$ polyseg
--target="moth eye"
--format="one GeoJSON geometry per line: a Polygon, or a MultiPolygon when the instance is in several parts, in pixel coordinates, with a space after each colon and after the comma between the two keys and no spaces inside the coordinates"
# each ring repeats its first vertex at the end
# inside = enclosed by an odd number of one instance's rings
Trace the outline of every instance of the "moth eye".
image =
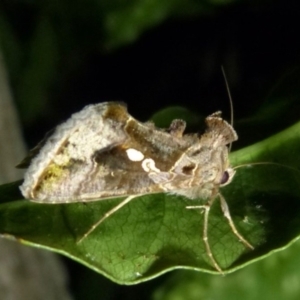
{"type": "Polygon", "coordinates": [[[226,171],[225,171],[222,176],[221,181],[220,179],[220,184],[224,184],[228,181],[229,177],[229,173],[226,171]]]}

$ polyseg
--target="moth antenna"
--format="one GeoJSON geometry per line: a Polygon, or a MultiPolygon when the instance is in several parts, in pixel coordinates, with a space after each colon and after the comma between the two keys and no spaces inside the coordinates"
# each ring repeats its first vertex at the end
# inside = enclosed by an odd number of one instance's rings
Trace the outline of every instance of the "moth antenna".
{"type": "Polygon", "coordinates": [[[226,88],[228,94],[230,106],[230,116],[231,114],[230,121],[230,125],[233,127],[234,114],[233,105],[232,97],[229,86],[225,71],[223,66],[221,66],[222,71],[225,82],[226,88]]]}
{"type": "Polygon", "coordinates": [[[256,162],[252,163],[248,163],[239,165],[232,168],[234,170],[244,167],[249,167],[255,165],[253,166],[258,165],[274,165],[282,167],[293,170],[294,171],[300,172],[300,170],[291,166],[285,165],[279,163],[271,162],[256,162]]]}
{"type": "MultiPolygon", "coordinates": [[[[233,128],[234,112],[233,107],[233,103],[231,94],[225,71],[223,66],[221,66],[222,73],[225,81],[225,84],[229,99],[230,107],[230,124],[233,128]]],[[[231,151],[232,143],[232,141],[229,146],[229,152],[231,151]]]]}

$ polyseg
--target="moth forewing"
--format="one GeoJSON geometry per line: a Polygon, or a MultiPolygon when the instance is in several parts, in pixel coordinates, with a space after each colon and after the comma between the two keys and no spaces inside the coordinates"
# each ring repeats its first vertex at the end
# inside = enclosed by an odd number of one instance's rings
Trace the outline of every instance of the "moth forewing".
{"type": "Polygon", "coordinates": [[[149,177],[158,174],[166,180],[170,180],[172,176],[169,172],[173,164],[182,154],[196,140],[196,136],[175,137],[173,126],[169,131],[155,129],[151,123],[140,123],[128,114],[125,106],[119,103],[112,102],[88,106],[58,127],[32,162],[27,171],[21,189],[24,196],[37,202],[62,203],[72,202],[91,201],[119,196],[164,192],[164,189],[149,177]],[[141,160],[133,158],[131,149],[141,154],[141,160]]]}
{"type": "Polygon", "coordinates": [[[115,102],[109,102],[87,106],[64,123],[58,126],[48,140],[35,149],[36,156],[31,159],[31,163],[25,175],[23,183],[20,188],[24,197],[36,202],[45,203],[53,203],[88,202],[128,196],[103,216],[80,238],[79,243],[93,232],[103,221],[112,215],[132,200],[145,194],[164,193],[170,193],[184,196],[190,199],[206,199],[204,204],[200,206],[188,206],[187,208],[200,208],[204,210],[203,233],[203,238],[207,254],[213,266],[220,272],[223,272],[214,256],[209,241],[208,227],[209,211],[216,197],[220,198],[221,208],[235,236],[249,248],[253,248],[249,242],[238,232],[230,215],[229,209],[225,199],[219,192],[220,187],[230,183],[235,172],[229,165],[227,145],[231,143],[237,139],[237,135],[232,126],[222,119],[219,111],[206,118],[207,130],[200,138],[197,134],[188,135],[184,134],[185,122],[181,120],[174,120],[168,129],[158,129],[151,122],[143,123],[139,122],[129,115],[124,104],[115,102]]]}

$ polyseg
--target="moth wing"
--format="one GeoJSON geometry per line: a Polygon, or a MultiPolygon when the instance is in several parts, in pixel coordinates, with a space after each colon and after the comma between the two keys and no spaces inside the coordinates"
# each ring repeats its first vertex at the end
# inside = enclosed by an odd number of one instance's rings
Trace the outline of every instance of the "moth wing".
{"type": "Polygon", "coordinates": [[[25,169],[29,167],[33,159],[38,155],[40,151],[46,143],[50,136],[55,132],[55,128],[46,133],[45,137],[33,148],[31,149],[30,150],[27,156],[17,165],[16,164],[16,168],[23,169],[25,169]]]}
{"type": "MultiPolygon", "coordinates": [[[[129,138],[123,129],[128,119],[128,113],[124,104],[115,102],[110,102],[86,106],[83,110],[73,115],[64,123],[56,127],[53,133],[47,140],[40,143],[31,156],[31,163],[24,177],[24,181],[20,188],[22,193],[25,198],[41,202],[56,202],[55,197],[61,198],[61,201],[67,202],[67,198],[72,199],[76,199],[81,182],[91,174],[93,164],[91,160],[94,154],[100,149],[105,149],[124,142],[129,138]]],[[[26,165],[25,161],[22,165],[26,165]]]]}
{"type": "Polygon", "coordinates": [[[145,164],[141,161],[137,161],[128,154],[127,150],[139,152],[145,161],[151,161],[156,164],[155,168],[167,173],[189,144],[176,134],[155,128],[152,124],[138,122],[128,114],[125,106],[119,103],[111,102],[88,106],[58,127],[39,151],[38,155],[34,158],[25,176],[24,182],[20,188],[24,196],[33,201],[47,203],[58,203],[92,201],[112,197],[164,191],[163,189],[150,178],[145,164]]]}

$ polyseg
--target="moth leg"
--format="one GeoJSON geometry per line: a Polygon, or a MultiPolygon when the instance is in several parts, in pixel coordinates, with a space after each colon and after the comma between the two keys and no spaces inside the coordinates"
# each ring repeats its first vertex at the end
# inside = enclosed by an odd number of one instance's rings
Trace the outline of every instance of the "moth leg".
{"type": "Polygon", "coordinates": [[[101,219],[94,224],[92,226],[78,241],[77,243],[80,243],[90,234],[105,220],[124,206],[132,200],[141,195],[131,195],[133,196],[128,196],[127,198],[107,212],[104,215],[101,219]]]}
{"type": "Polygon", "coordinates": [[[214,257],[209,243],[208,236],[208,224],[209,214],[211,206],[214,201],[215,198],[212,198],[206,205],[194,206],[188,206],[185,208],[190,209],[204,209],[203,231],[203,241],[206,249],[206,253],[208,256],[211,262],[217,271],[223,274],[223,271],[217,262],[214,257]]]}
{"type": "Polygon", "coordinates": [[[235,235],[244,245],[252,250],[254,250],[254,247],[239,233],[235,226],[230,214],[229,208],[225,199],[222,194],[219,193],[218,195],[220,199],[220,202],[222,210],[224,215],[227,219],[232,231],[235,235]]]}

